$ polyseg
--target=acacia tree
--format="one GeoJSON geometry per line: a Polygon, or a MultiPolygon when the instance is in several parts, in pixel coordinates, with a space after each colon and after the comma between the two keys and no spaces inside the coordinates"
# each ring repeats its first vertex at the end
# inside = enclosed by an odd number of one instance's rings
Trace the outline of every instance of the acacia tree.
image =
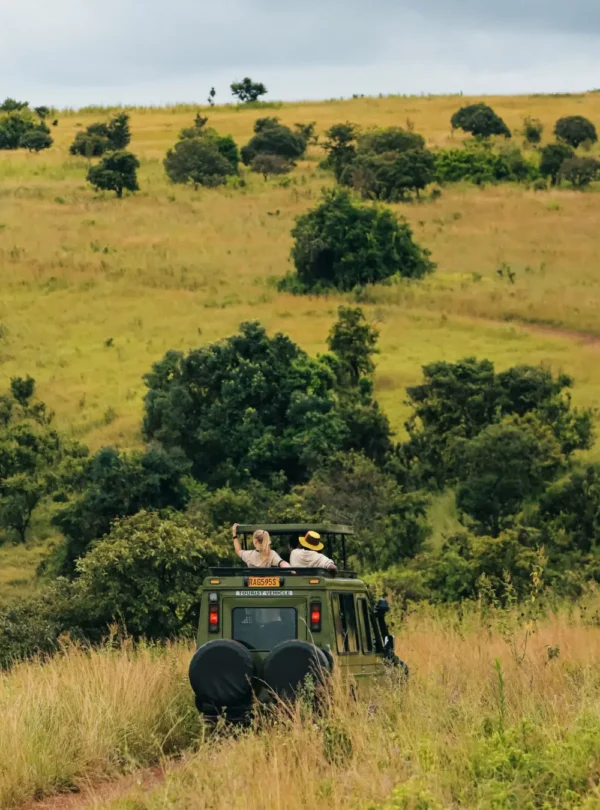
{"type": "Polygon", "coordinates": [[[262,83],[252,81],[250,77],[245,77],[241,82],[233,82],[231,85],[232,94],[238,98],[241,103],[249,103],[257,101],[262,96],[268,93],[266,86],[262,83]]]}
{"type": "Polygon", "coordinates": [[[124,190],[135,192],[139,190],[137,178],[137,170],[140,164],[136,156],[124,150],[106,154],[98,165],[90,167],[87,177],[88,181],[98,190],[114,190],[118,198],[122,198],[124,190]]]}

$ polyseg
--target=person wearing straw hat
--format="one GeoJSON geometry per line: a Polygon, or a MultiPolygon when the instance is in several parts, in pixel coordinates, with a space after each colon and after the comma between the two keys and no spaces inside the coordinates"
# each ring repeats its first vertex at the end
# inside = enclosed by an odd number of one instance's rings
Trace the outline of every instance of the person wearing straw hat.
{"type": "Polygon", "coordinates": [[[292,550],[290,557],[290,564],[292,568],[318,568],[336,571],[337,567],[331,559],[321,553],[324,547],[319,533],[312,531],[308,531],[306,535],[299,538],[300,547],[292,550]]]}

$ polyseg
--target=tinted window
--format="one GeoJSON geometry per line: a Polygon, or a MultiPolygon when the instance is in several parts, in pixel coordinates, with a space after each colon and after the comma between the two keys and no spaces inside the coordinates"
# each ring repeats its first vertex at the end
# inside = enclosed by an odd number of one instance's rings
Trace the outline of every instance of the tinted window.
{"type": "Polygon", "coordinates": [[[359,611],[361,616],[361,640],[363,652],[370,653],[374,651],[374,641],[370,621],[368,604],[366,599],[359,599],[358,602],[359,611]]]}
{"type": "Polygon", "coordinates": [[[332,599],[333,615],[336,634],[337,650],[340,654],[358,652],[358,642],[357,623],[354,596],[353,594],[333,594],[332,599]]]}
{"type": "Polygon", "coordinates": [[[269,651],[281,642],[297,638],[297,613],[295,608],[273,608],[253,607],[251,608],[234,608],[232,612],[233,638],[251,650],[269,651]]]}

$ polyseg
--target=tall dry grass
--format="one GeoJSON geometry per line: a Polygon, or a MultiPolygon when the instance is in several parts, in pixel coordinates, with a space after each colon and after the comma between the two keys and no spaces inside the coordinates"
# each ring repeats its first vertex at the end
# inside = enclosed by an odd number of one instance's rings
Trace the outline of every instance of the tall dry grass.
{"type": "MultiPolygon", "coordinates": [[[[29,798],[88,784],[187,750],[185,761],[173,770],[165,761],[165,784],[147,794],[128,783],[126,795],[106,805],[113,810],[265,810],[317,810],[345,808],[411,808],[422,810],[445,808],[594,808],[600,800],[596,786],[600,771],[600,629],[592,608],[560,613],[532,624],[518,613],[485,614],[421,609],[407,619],[398,635],[398,651],[412,666],[408,687],[391,678],[351,698],[348,686],[337,678],[328,711],[316,716],[300,703],[236,735],[221,729],[206,737],[194,712],[185,674],[189,651],[184,644],[160,651],[144,648],[86,652],[72,648],[47,664],[22,664],[0,678],[0,807],[13,807],[29,798]]],[[[100,807],[104,790],[92,791],[80,806],[100,807]]]]}
{"type": "Polygon", "coordinates": [[[441,620],[437,616],[413,618],[402,634],[401,649],[412,665],[412,677],[407,688],[391,680],[354,700],[339,680],[328,713],[319,718],[299,707],[281,712],[273,725],[232,738],[227,737],[201,745],[197,753],[149,796],[136,791],[105,806],[111,810],[301,810],[341,810],[345,808],[412,810],[527,808],[597,808],[600,804],[597,782],[600,771],[600,632],[578,620],[553,617],[532,633],[513,621],[492,630],[479,620],[466,625],[455,616],[441,620]]]}
{"type": "Polygon", "coordinates": [[[106,779],[139,766],[158,762],[164,757],[194,744],[202,732],[202,725],[193,705],[187,681],[187,667],[190,657],[189,646],[182,644],[163,649],[122,647],[87,650],[71,647],[48,662],[36,661],[17,665],[10,672],[0,673],[0,808],[14,807],[28,800],[71,790],[87,782],[106,779]]]}

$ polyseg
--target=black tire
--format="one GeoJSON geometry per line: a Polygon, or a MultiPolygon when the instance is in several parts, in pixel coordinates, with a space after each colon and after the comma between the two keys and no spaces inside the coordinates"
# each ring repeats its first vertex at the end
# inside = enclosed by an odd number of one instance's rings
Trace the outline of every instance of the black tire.
{"type": "Polygon", "coordinates": [[[305,682],[306,677],[310,675],[316,684],[322,684],[331,669],[330,661],[324,651],[305,641],[291,640],[280,643],[269,653],[264,665],[264,680],[269,688],[278,696],[285,699],[293,699],[305,682]]]}
{"type": "Polygon", "coordinates": [[[224,639],[218,639],[206,643],[197,650],[190,664],[189,671],[190,682],[196,696],[196,705],[211,708],[216,711],[247,706],[251,701],[252,693],[251,680],[254,674],[254,668],[252,656],[249,650],[238,642],[224,639]]]}

